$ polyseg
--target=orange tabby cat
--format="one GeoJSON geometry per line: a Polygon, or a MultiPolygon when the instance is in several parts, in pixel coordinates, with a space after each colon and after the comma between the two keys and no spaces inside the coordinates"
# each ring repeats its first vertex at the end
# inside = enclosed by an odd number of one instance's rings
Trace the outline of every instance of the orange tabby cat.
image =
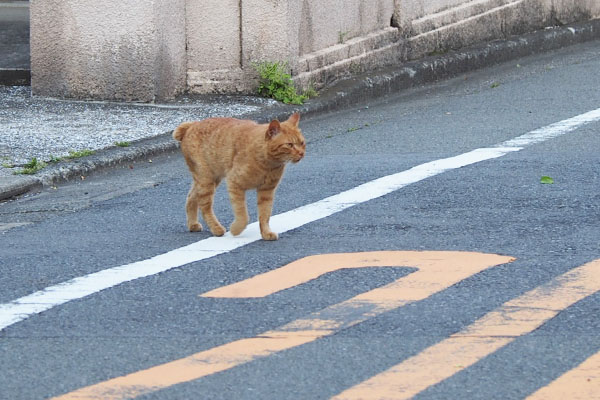
{"type": "Polygon", "coordinates": [[[180,142],[182,152],[193,178],[193,182],[186,202],[187,224],[190,231],[201,231],[203,226],[198,222],[198,208],[211,232],[216,236],[222,236],[226,229],[220,224],[213,211],[213,198],[217,185],[225,178],[235,218],[230,228],[232,235],[238,235],[246,228],[249,219],[245,198],[245,192],[250,189],[256,189],[260,232],[264,240],[277,240],[278,234],[270,230],[269,223],[275,190],[282,176],[287,162],[297,163],[305,156],[305,140],[298,126],[300,115],[296,112],[286,121],[281,123],[276,119],[267,124],[258,124],[254,121],[229,118],[212,118],[201,121],[183,123],[174,130],[173,137],[180,142]]]}

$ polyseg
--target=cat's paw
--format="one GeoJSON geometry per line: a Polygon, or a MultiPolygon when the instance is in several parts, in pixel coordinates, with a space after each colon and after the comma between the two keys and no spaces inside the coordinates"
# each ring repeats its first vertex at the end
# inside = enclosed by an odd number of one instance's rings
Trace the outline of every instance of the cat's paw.
{"type": "Polygon", "coordinates": [[[211,231],[214,236],[219,236],[219,237],[224,235],[226,231],[224,227],[220,225],[211,228],[211,231]]]}
{"type": "Polygon", "coordinates": [[[232,235],[236,236],[242,233],[242,231],[246,228],[247,224],[247,223],[235,221],[231,224],[230,229],[232,235]]]}
{"type": "Polygon", "coordinates": [[[201,224],[199,223],[191,223],[193,224],[189,224],[188,227],[190,232],[199,232],[203,229],[201,224]]]}
{"type": "Polygon", "coordinates": [[[269,241],[273,241],[278,240],[278,234],[274,232],[268,231],[270,232],[265,232],[261,233],[262,238],[265,240],[269,241]]]}

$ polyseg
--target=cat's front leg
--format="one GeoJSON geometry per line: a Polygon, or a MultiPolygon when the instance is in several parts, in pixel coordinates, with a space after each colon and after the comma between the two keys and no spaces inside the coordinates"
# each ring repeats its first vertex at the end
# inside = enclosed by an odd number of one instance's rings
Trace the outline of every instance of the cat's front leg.
{"type": "Polygon", "coordinates": [[[269,220],[271,215],[275,189],[258,189],[257,192],[257,204],[259,219],[259,223],[262,239],[272,241],[278,239],[278,234],[271,230],[269,224],[269,220]]]}
{"type": "Polygon", "coordinates": [[[228,190],[231,204],[233,209],[234,215],[234,220],[230,227],[230,232],[235,236],[239,235],[246,227],[248,223],[249,219],[246,203],[245,195],[245,191],[237,186],[228,182],[228,190]]]}

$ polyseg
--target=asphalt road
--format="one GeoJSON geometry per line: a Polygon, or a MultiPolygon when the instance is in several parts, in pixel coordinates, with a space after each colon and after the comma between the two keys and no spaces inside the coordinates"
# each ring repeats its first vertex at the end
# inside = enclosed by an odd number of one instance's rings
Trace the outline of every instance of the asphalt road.
{"type": "MultiPolygon", "coordinates": [[[[97,174],[0,205],[0,318],[21,298],[76,278],[165,254],[194,254],[198,260],[59,304],[10,324],[0,331],[0,399],[45,399],[83,389],[83,398],[125,398],[140,394],[140,398],[277,399],[369,398],[383,398],[386,389],[392,398],[447,399],[523,399],[551,384],[600,352],[600,264],[589,264],[600,258],[600,118],[590,118],[555,136],[510,149],[499,155],[460,167],[454,166],[377,196],[366,188],[367,201],[345,202],[339,211],[283,232],[275,243],[251,239],[207,258],[180,247],[209,239],[209,233],[186,232],[184,206],[190,179],[180,154],[170,154],[97,174]],[[287,288],[261,297],[206,297],[205,293],[272,271],[309,256],[340,253],[332,258],[314,258],[290,270],[305,272],[317,264],[335,265],[332,271],[311,280],[299,278],[287,288]],[[446,265],[427,282],[417,280],[389,292],[405,300],[377,297],[376,302],[361,296],[396,281],[407,282],[431,262],[446,265]],[[446,264],[458,263],[457,271],[483,263],[479,270],[454,279],[446,264]],[[347,268],[355,252],[369,252],[361,268],[347,268]],[[541,184],[541,176],[552,176],[554,184],[541,184]],[[473,253],[481,258],[464,261],[461,257],[473,253]]],[[[600,42],[596,41],[523,59],[330,114],[303,120],[299,123],[308,142],[306,159],[289,167],[276,195],[274,214],[285,213],[370,182],[435,160],[450,159],[477,149],[505,149],[507,141],[539,130],[550,132],[558,123],[600,108],[600,42]]],[[[567,380],[567,389],[599,388],[600,364],[596,361],[581,381],[567,380]]],[[[224,186],[217,193],[215,211],[226,227],[233,221],[224,186]]],[[[255,195],[247,196],[252,221],[256,221],[255,195]]],[[[261,288],[267,284],[252,282],[250,288],[261,288]]],[[[269,282],[283,286],[281,276],[269,282]]]]}

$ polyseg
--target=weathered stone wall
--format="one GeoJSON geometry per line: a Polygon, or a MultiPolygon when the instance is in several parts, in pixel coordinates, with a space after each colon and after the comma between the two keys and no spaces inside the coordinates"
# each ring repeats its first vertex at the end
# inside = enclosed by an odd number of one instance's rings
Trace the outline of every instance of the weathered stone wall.
{"type": "Polygon", "coordinates": [[[394,14],[394,0],[352,1],[337,0],[319,1],[303,0],[300,21],[300,49],[297,68],[293,70],[295,79],[300,86],[308,86],[319,87],[335,79],[340,75],[360,68],[365,69],[389,62],[393,52],[390,46],[399,41],[398,30],[390,25],[394,14]]]}
{"type": "Polygon", "coordinates": [[[441,52],[462,47],[473,43],[501,38],[534,30],[547,26],[589,19],[600,14],[600,3],[596,0],[476,0],[472,1],[450,0],[395,0],[396,4],[394,19],[403,36],[408,42],[407,58],[417,58],[432,52],[441,52]]]}
{"type": "Polygon", "coordinates": [[[346,42],[354,38],[363,37],[372,33],[389,28],[394,9],[394,0],[373,0],[369,1],[355,0],[324,0],[320,1],[302,0],[299,18],[300,23],[299,30],[299,54],[304,55],[346,42]]]}
{"type": "Polygon", "coordinates": [[[298,86],[319,88],[342,76],[458,48],[478,42],[496,39],[549,26],[600,17],[600,1],[595,0],[220,0],[133,0],[126,2],[114,0],[31,0],[31,61],[33,94],[44,96],[135,101],[151,101],[170,98],[185,90],[197,93],[250,93],[256,87],[256,74],[252,64],[265,61],[286,61],[298,86]]]}
{"type": "Polygon", "coordinates": [[[293,74],[301,81],[303,74],[309,81],[317,74],[313,70],[348,57],[354,53],[361,54],[381,40],[396,41],[397,29],[390,28],[394,7],[394,0],[375,0],[367,2],[362,0],[291,0],[287,1],[265,0],[227,0],[223,2],[215,0],[203,1],[187,0],[188,87],[190,91],[199,93],[222,92],[250,92],[256,85],[253,64],[268,61],[284,61],[288,63],[293,74]]]}
{"type": "Polygon", "coordinates": [[[152,101],[157,98],[170,98],[185,89],[186,54],[185,49],[185,0],[133,0],[126,2],[115,0],[32,0],[30,4],[32,92],[42,96],[133,101],[152,101]]]}
{"type": "MultiPolygon", "coordinates": [[[[480,42],[503,38],[553,25],[570,23],[600,17],[600,1],[596,0],[400,0],[394,0],[392,24],[395,31],[382,27],[378,34],[373,33],[364,33],[351,39],[342,46],[332,46],[307,55],[301,55],[301,60],[306,60],[308,65],[295,71],[295,79],[301,87],[312,85],[318,87],[345,74],[365,71],[385,64],[397,64],[432,54],[437,54],[480,42]]],[[[369,8],[374,10],[377,4],[369,2],[369,8]]]]}
{"type": "MultiPolygon", "coordinates": [[[[235,10],[226,20],[239,18],[239,23],[232,22],[231,26],[240,28],[237,44],[233,44],[236,38],[234,34],[226,42],[237,56],[235,65],[224,63],[206,70],[197,69],[188,62],[188,90],[195,92],[251,92],[257,83],[252,63],[264,61],[287,61],[297,84],[302,87],[321,87],[345,75],[422,57],[429,54],[441,53],[483,41],[502,38],[556,24],[562,24],[600,16],[600,1],[593,0],[321,0],[242,0],[219,12],[235,10]]],[[[188,0],[188,24],[191,23],[190,4],[188,0]]],[[[209,48],[201,53],[211,53],[209,48]]],[[[188,35],[188,44],[193,40],[188,35]]]]}
{"type": "Polygon", "coordinates": [[[187,74],[187,85],[195,91],[203,93],[220,92],[235,92],[243,81],[241,50],[242,52],[240,19],[240,0],[186,0],[187,74]]]}

